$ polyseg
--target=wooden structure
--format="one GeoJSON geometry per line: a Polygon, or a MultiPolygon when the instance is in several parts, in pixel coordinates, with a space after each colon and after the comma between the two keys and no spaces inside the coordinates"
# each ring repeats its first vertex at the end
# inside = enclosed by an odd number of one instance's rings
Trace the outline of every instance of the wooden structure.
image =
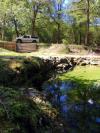
{"type": "Polygon", "coordinates": [[[1,41],[0,43],[0,47],[8,50],[16,51],[16,43],[14,42],[9,42],[3,41],[5,42],[1,41]]]}
{"type": "Polygon", "coordinates": [[[6,42],[2,41],[0,43],[0,47],[8,50],[19,52],[33,52],[37,50],[37,44],[35,43],[17,43],[16,45],[16,42],[8,42],[4,41],[6,42]]]}
{"type": "Polygon", "coordinates": [[[19,52],[32,52],[37,50],[37,44],[35,43],[17,43],[16,46],[16,51],[19,52]]]}

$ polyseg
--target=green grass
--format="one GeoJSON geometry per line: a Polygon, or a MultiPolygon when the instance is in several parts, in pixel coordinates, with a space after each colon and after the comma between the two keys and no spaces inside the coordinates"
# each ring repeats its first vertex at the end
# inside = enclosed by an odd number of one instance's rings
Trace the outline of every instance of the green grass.
{"type": "Polygon", "coordinates": [[[20,55],[20,54],[13,51],[8,50],[1,48],[0,49],[0,56],[13,56],[20,55]]]}
{"type": "Polygon", "coordinates": [[[100,66],[89,66],[81,67],[83,66],[79,66],[74,69],[74,70],[64,74],[63,74],[58,77],[62,80],[77,80],[80,81],[78,80],[85,81],[100,81],[100,66]]]}
{"type": "Polygon", "coordinates": [[[5,56],[3,57],[8,56],[14,56],[12,57],[17,56],[31,56],[31,53],[22,53],[11,51],[6,49],[0,48],[0,56],[5,56]]]}

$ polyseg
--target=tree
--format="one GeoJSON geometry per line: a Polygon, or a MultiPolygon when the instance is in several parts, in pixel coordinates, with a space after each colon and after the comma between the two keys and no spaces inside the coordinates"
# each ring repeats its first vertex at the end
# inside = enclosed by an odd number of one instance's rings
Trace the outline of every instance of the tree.
{"type": "Polygon", "coordinates": [[[63,39],[63,41],[69,43],[83,44],[83,43],[87,45],[88,44],[100,42],[99,39],[100,37],[98,21],[100,16],[100,1],[98,0],[70,0],[68,4],[69,6],[70,7],[66,6],[66,0],[18,0],[20,1],[14,0],[1,0],[0,3],[0,35],[3,41],[4,40],[11,40],[16,37],[14,36],[18,36],[21,34],[31,34],[34,36],[38,35],[40,39],[40,41],[44,42],[55,43],[61,43],[63,39]]]}
{"type": "Polygon", "coordinates": [[[1,37],[3,41],[4,38],[5,30],[6,26],[7,16],[7,7],[6,9],[7,5],[7,0],[5,0],[5,4],[4,1],[0,1],[0,21],[1,33],[1,37]]]}
{"type": "Polygon", "coordinates": [[[86,13],[87,17],[86,28],[86,32],[85,43],[86,45],[89,44],[89,31],[90,25],[89,27],[90,23],[90,0],[86,0],[86,13]]]}
{"type": "Polygon", "coordinates": [[[43,13],[44,8],[43,10],[43,8],[47,7],[45,5],[47,4],[46,0],[42,1],[44,0],[30,0],[28,3],[30,11],[31,16],[30,16],[32,24],[32,29],[31,33],[34,37],[36,31],[35,30],[36,21],[38,14],[43,13]]]}
{"type": "Polygon", "coordinates": [[[65,0],[49,0],[50,4],[48,8],[48,11],[50,15],[50,17],[54,22],[57,26],[57,42],[58,44],[61,43],[62,39],[61,41],[61,26],[63,22],[64,7],[64,4],[65,0]]]}
{"type": "Polygon", "coordinates": [[[23,18],[25,17],[23,17],[21,16],[25,16],[25,13],[27,13],[27,8],[24,7],[25,2],[24,0],[20,1],[12,0],[3,0],[1,1],[0,2],[0,7],[1,11],[0,12],[1,12],[0,17],[0,22],[2,34],[2,38],[3,40],[5,39],[5,35],[8,31],[8,28],[10,28],[10,32],[13,32],[13,30],[16,34],[16,36],[19,36],[20,32],[19,34],[19,27],[22,21],[22,19],[24,24],[24,22],[27,22],[25,21],[24,20],[27,19],[27,16],[23,21],[23,18]]]}
{"type": "Polygon", "coordinates": [[[94,10],[92,9],[94,9],[94,5],[95,1],[93,0],[89,1],[91,0],[80,0],[78,1],[72,2],[72,5],[70,10],[70,14],[71,14],[74,19],[75,17],[76,23],[79,25],[80,29],[83,25],[85,29],[85,37],[84,42],[86,45],[90,43],[89,41],[90,39],[89,40],[90,28],[90,22],[91,24],[94,19],[93,14],[94,10]]]}

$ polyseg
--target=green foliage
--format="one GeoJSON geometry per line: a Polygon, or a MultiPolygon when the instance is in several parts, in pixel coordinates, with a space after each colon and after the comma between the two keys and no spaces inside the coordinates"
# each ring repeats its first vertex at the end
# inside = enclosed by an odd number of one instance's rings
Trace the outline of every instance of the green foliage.
{"type": "MultiPolygon", "coordinates": [[[[66,40],[66,43],[73,44],[73,43],[80,44],[84,44],[86,36],[87,26],[86,28],[87,14],[87,1],[81,0],[75,2],[71,1],[70,0],[67,6],[65,0],[59,0],[61,1],[55,0],[44,1],[40,0],[36,1],[32,0],[32,1],[23,0],[19,1],[13,0],[3,0],[1,1],[0,2],[0,39],[5,40],[11,40],[15,39],[16,35],[25,34],[30,34],[34,33],[34,34],[39,36],[40,40],[40,42],[53,43],[60,43],[64,40],[66,40]],[[70,8],[65,8],[68,7],[70,8]]],[[[90,25],[89,38],[90,44],[95,44],[95,42],[98,46],[100,41],[99,37],[100,31],[98,30],[97,34],[95,29],[99,29],[99,25],[95,26],[94,21],[96,21],[96,18],[99,18],[100,14],[99,8],[100,4],[99,0],[89,0],[90,3],[89,8],[89,17],[90,25]],[[94,29],[91,33],[91,24],[93,28],[94,26],[94,29]]]]}
{"type": "MultiPolygon", "coordinates": [[[[73,26],[74,35],[75,43],[79,44],[84,43],[82,44],[86,43],[87,38],[88,39],[88,43],[93,44],[97,43],[96,41],[97,39],[98,41],[97,36],[95,36],[95,32],[96,28],[95,30],[96,26],[95,28],[95,22],[98,17],[97,13],[99,9],[98,10],[97,3],[100,4],[97,1],[93,0],[89,0],[83,1],[85,0],[78,0],[80,1],[72,2],[71,5],[71,9],[69,10],[69,14],[73,17],[73,21],[74,27],[73,26]],[[94,31],[91,32],[91,30],[94,26],[94,31]]],[[[97,27],[99,28],[99,24],[97,27]]],[[[99,33],[100,32],[96,33],[99,34],[99,33]]]]}
{"type": "MultiPolygon", "coordinates": [[[[7,133],[8,133],[11,128],[13,132],[15,130],[16,131],[18,130],[20,132],[26,132],[26,130],[27,130],[25,126],[27,125],[24,123],[28,122],[28,124],[30,127],[30,129],[32,125],[34,130],[37,125],[38,118],[41,114],[37,106],[34,102],[29,99],[28,99],[23,95],[21,94],[21,90],[11,88],[3,87],[0,86],[0,102],[1,100],[0,105],[0,131],[5,131],[5,129],[7,133]],[[10,124],[7,129],[4,128],[7,123],[11,123],[10,124]],[[1,126],[4,122],[5,120],[6,122],[3,126],[2,128],[1,126]]],[[[29,132],[28,130],[27,132],[29,132]]]]}
{"type": "Polygon", "coordinates": [[[97,45],[99,46],[100,44],[100,27],[99,27],[95,29],[94,28],[93,34],[94,35],[93,38],[94,36],[93,40],[94,38],[93,42],[97,45]]]}
{"type": "Polygon", "coordinates": [[[62,43],[66,45],[70,43],[66,40],[64,39],[63,38],[62,43]]]}
{"type": "MultiPolygon", "coordinates": [[[[42,104],[42,99],[40,103],[34,102],[34,101],[30,95],[29,97],[29,90],[26,88],[33,87],[31,88],[37,87],[37,89],[41,90],[41,88],[40,88],[44,81],[51,77],[52,73],[51,75],[52,66],[50,63],[42,62],[44,61],[38,58],[28,58],[26,59],[22,59],[4,60],[0,60],[0,108],[0,132],[7,133],[19,132],[20,133],[26,133],[35,132],[33,133],[41,132],[39,133],[45,132],[50,130],[51,131],[50,127],[53,125],[51,115],[50,117],[49,112],[54,114],[54,110],[49,103],[45,105],[44,102],[42,104]],[[42,122],[42,116],[44,120],[42,122]]],[[[40,98],[41,100],[41,97],[37,96],[38,92],[40,94],[42,93],[37,91],[37,92],[36,96],[40,98]]],[[[56,115],[56,110],[55,113],[56,115]]]]}
{"type": "Polygon", "coordinates": [[[12,80],[15,75],[15,72],[12,70],[8,68],[6,61],[4,61],[0,60],[0,76],[1,74],[0,79],[0,83],[5,84],[7,82],[9,84],[8,80],[9,81],[13,81],[12,80]]]}
{"type": "Polygon", "coordinates": [[[41,59],[37,58],[28,58],[30,59],[18,60],[14,60],[10,61],[4,60],[0,60],[0,84],[6,86],[4,85],[9,86],[26,86],[30,87],[34,86],[38,88],[38,89],[42,89],[40,87],[42,83],[48,79],[52,76],[52,64],[48,63],[44,63],[41,59]],[[11,81],[13,82],[8,82],[11,81]]]}

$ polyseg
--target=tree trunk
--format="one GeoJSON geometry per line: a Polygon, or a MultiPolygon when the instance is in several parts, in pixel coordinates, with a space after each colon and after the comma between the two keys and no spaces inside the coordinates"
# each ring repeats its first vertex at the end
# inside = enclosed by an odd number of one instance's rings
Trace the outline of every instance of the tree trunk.
{"type": "Polygon", "coordinates": [[[79,44],[81,45],[82,42],[80,41],[82,40],[81,37],[82,39],[81,33],[80,31],[80,39],[79,44]]]}
{"type": "Polygon", "coordinates": [[[32,19],[32,36],[35,36],[35,17],[33,21],[32,19]]]}
{"type": "Polygon", "coordinates": [[[6,23],[5,18],[6,18],[6,14],[5,13],[4,17],[2,29],[2,40],[5,40],[5,27],[6,23]]]}
{"type": "Polygon", "coordinates": [[[82,42],[81,43],[82,39],[81,30],[81,22],[79,26],[80,27],[79,36],[80,34],[79,41],[80,46],[82,42]]]}
{"type": "Polygon", "coordinates": [[[15,18],[14,17],[14,21],[15,31],[18,38],[19,36],[19,34],[17,22],[15,18]]]}
{"type": "Polygon", "coordinates": [[[57,29],[57,43],[60,44],[61,42],[61,26],[60,22],[61,18],[61,13],[60,13],[62,9],[62,7],[61,3],[58,3],[58,16],[57,29]]]}
{"type": "Polygon", "coordinates": [[[58,22],[57,27],[57,43],[60,44],[61,43],[61,39],[60,30],[60,24],[58,22]]]}
{"type": "Polygon", "coordinates": [[[87,0],[87,16],[86,29],[86,34],[85,41],[85,45],[88,45],[89,43],[89,29],[90,17],[90,13],[89,9],[90,7],[90,3],[89,2],[91,1],[87,0]]]}
{"type": "Polygon", "coordinates": [[[33,8],[33,13],[32,26],[32,36],[35,36],[35,24],[36,20],[39,7],[38,5],[34,5],[33,8]]]}
{"type": "Polygon", "coordinates": [[[4,33],[5,33],[3,28],[1,35],[2,33],[2,40],[4,40],[4,33]]]}

